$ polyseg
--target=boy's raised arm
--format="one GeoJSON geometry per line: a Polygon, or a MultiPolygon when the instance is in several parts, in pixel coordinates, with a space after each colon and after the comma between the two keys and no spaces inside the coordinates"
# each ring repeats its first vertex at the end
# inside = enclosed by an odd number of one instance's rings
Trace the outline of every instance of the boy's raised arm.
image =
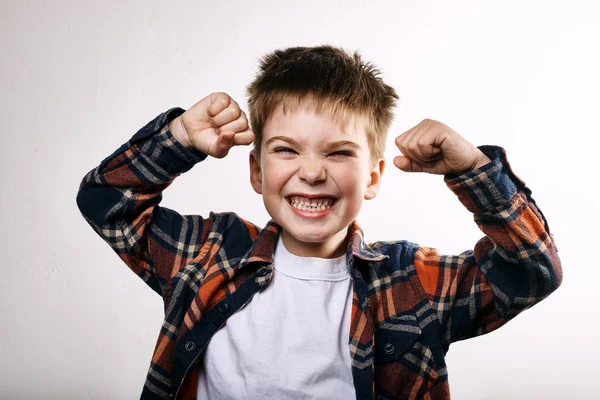
{"type": "Polygon", "coordinates": [[[106,241],[125,263],[157,293],[164,295],[164,290],[171,277],[194,258],[204,240],[210,221],[197,215],[184,216],[159,204],[162,199],[162,191],[168,187],[178,175],[189,170],[208,155],[220,158],[225,156],[233,145],[252,143],[253,133],[249,130],[246,117],[235,101],[225,93],[213,93],[194,105],[186,112],[179,108],[172,109],[160,115],[150,122],[98,166],[86,174],[80,185],[77,197],[77,204],[85,219],[100,236],[106,241]]]}
{"type": "Polygon", "coordinates": [[[396,143],[403,155],[395,158],[394,162],[397,167],[408,172],[426,172],[445,175],[445,182],[467,209],[473,213],[475,221],[486,236],[479,240],[473,249],[454,256],[442,255],[434,248],[420,246],[415,253],[414,264],[419,283],[436,311],[442,326],[443,341],[446,347],[452,342],[487,333],[501,326],[522,311],[532,306],[546,297],[559,286],[562,280],[562,267],[547,222],[531,196],[531,192],[512,171],[502,148],[494,146],[474,147],[447,126],[436,121],[426,120],[396,139],[396,143]]]}

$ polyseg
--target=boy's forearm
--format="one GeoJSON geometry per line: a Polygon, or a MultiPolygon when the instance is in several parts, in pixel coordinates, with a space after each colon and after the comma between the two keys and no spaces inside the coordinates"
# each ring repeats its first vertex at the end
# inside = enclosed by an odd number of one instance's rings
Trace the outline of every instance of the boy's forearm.
{"type": "MultiPolygon", "coordinates": [[[[183,111],[179,109],[172,109],[160,115],[141,129],[127,142],[111,155],[103,160],[99,166],[91,170],[83,179],[80,186],[78,196],[78,202],[84,211],[89,210],[91,214],[96,215],[95,209],[102,209],[111,214],[123,215],[123,212],[115,212],[105,203],[116,202],[122,202],[121,196],[126,196],[133,201],[138,197],[138,193],[146,199],[151,198],[151,193],[158,194],[173,182],[177,176],[189,170],[197,163],[203,160],[207,156],[202,153],[183,148],[183,146],[166,127],[171,117],[183,111]],[[85,193],[89,191],[100,194],[105,191],[107,194],[86,197],[85,193]]],[[[101,220],[96,216],[96,223],[101,224],[108,215],[101,220]]],[[[174,122],[178,118],[174,118],[170,122],[174,122]]]]}
{"type": "Polygon", "coordinates": [[[479,228],[487,235],[478,241],[474,249],[455,257],[444,257],[431,251],[425,251],[417,261],[417,270],[426,271],[425,267],[436,263],[432,260],[438,260],[442,284],[434,281],[427,293],[441,300],[438,304],[447,305],[440,312],[445,323],[450,322],[452,326],[445,324],[448,343],[494,330],[519,313],[540,301],[556,289],[562,283],[562,268],[555,243],[546,220],[531,196],[531,192],[512,171],[501,148],[490,146],[481,146],[493,160],[489,165],[485,164],[481,168],[453,178],[447,177],[446,182],[467,209],[472,212],[479,228]]]}
{"type": "MultiPolygon", "coordinates": [[[[154,210],[162,199],[162,191],[172,183],[176,176],[190,169],[206,155],[186,150],[172,135],[166,126],[169,119],[178,110],[170,110],[152,121],[144,127],[126,143],[85,176],[81,183],[77,197],[77,204],[85,219],[131,269],[156,291],[160,294],[164,278],[156,275],[154,268],[150,268],[151,261],[147,250],[151,224],[157,224],[154,214],[154,210]]],[[[161,230],[166,232],[170,226],[176,226],[181,217],[177,213],[164,210],[160,215],[165,221],[161,230]]]]}

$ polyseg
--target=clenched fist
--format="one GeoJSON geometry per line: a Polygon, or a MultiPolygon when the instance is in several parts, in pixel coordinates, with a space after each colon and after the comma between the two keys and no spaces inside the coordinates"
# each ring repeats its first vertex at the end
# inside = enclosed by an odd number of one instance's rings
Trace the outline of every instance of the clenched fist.
{"type": "Polygon", "coordinates": [[[394,165],[405,172],[423,172],[433,174],[458,174],[468,172],[492,161],[480,150],[443,123],[429,119],[425,120],[396,138],[395,143],[403,155],[394,158],[394,165]]]}
{"type": "Polygon", "coordinates": [[[209,95],[195,104],[181,115],[169,123],[169,129],[173,135],[184,147],[194,149],[217,158],[224,158],[233,146],[240,145],[250,145],[254,139],[254,134],[249,128],[247,117],[236,102],[227,93],[217,92],[209,95]]]}

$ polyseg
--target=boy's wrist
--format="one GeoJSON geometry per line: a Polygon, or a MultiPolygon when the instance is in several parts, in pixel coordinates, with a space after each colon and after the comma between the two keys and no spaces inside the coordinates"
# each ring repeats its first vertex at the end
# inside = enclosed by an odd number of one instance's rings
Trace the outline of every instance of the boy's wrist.
{"type": "Polygon", "coordinates": [[[476,160],[472,169],[473,170],[477,169],[487,164],[492,162],[492,160],[480,150],[479,151],[480,155],[476,160]]]}
{"type": "Polygon", "coordinates": [[[193,147],[190,141],[182,120],[180,116],[173,120],[167,125],[171,133],[180,143],[183,146],[187,149],[191,149],[193,147]]]}

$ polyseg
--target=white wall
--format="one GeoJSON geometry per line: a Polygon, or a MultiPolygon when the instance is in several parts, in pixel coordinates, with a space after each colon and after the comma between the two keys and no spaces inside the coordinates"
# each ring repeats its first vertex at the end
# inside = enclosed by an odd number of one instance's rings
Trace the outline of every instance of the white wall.
{"type": "MultiPolygon", "coordinates": [[[[278,47],[327,43],[358,50],[382,69],[384,78],[402,96],[388,146],[388,165],[379,197],[366,205],[359,218],[369,240],[405,238],[452,254],[470,248],[481,235],[470,216],[438,176],[407,175],[393,167],[393,138],[427,117],[442,121],[475,144],[504,145],[515,171],[529,186],[550,223],[564,267],[564,284],[555,294],[492,334],[453,345],[447,357],[451,390],[455,399],[599,399],[597,360],[600,356],[596,305],[599,297],[597,185],[600,104],[599,7],[594,2],[508,1],[499,2],[455,1],[195,1],[3,1],[0,5],[2,65],[0,96],[1,133],[0,284],[0,399],[138,399],[162,319],[162,300],[131,272],[83,220],[74,200],[82,177],[157,114],[173,106],[188,107],[212,91],[226,91],[245,106],[244,88],[256,71],[258,57],[278,47]]],[[[247,175],[247,148],[236,148],[223,160],[210,160],[178,178],[165,193],[162,205],[187,213],[233,210],[259,224],[268,221],[260,197],[252,192],[247,175]]]]}

